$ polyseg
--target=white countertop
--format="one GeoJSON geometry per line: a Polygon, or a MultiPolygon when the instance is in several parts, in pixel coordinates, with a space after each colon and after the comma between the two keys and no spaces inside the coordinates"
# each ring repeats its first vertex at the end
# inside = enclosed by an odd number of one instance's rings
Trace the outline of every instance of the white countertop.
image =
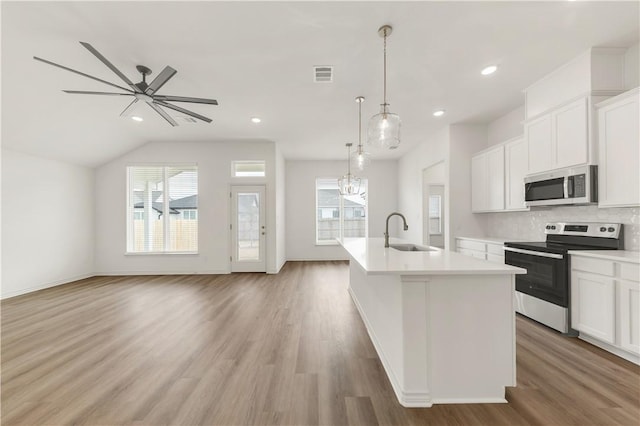
{"type": "MultiPolygon", "coordinates": [[[[432,251],[406,252],[384,247],[384,238],[347,238],[340,242],[350,255],[364,270],[368,274],[426,275],[472,275],[525,274],[527,270],[517,267],[489,262],[460,254],[455,252],[447,251],[432,247],[432,251]]],[[[410,242],[395,238],[390,238],[390,244],[410,244],[410,242]]]]}
{"type": "Polygon", "coordinates": [[[626,262],[630,262],[640,264],[640,252],[636,251],[614,250],[572,250],[568,252],[571,255],[577,255],[615,261],[626,262]]]}

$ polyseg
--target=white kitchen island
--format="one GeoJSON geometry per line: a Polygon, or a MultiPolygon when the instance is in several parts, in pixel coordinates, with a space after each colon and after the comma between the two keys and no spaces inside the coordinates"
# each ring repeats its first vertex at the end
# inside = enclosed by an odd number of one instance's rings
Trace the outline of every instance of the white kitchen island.
{"type": "MultiPolygon", "coordinates": [[[[406,407],[429,407],[433,404],[452,403],[505,403],[505,386],[516,386],[515,323],[514,294],[515,288],[515,274],[526,273],[524,269],[492,263],[455,253],[434,248],[430,251],[407,252],[384,247],[384,238],[352,238],[340,242],[350,256],[350,292],[364,322],[400,403],[406,407]]],[[[392,237],[391,244],[405,242],[392,237]]]]}

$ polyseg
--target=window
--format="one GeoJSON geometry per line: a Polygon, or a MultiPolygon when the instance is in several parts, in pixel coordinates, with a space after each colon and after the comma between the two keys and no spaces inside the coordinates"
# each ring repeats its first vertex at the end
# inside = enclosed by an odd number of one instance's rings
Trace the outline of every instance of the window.
{"type": "Polygon", "coordinates": [[[232,177],[264,177],[266,174],[266,170],[265,161],[232,161],[232,177]]]}
{"type": "Polygon", "coordinates": [[[197,166],[132,166],[127,168],[128,186],[127,253],[153,253],[198,252],[198,228],[197,211],[198,207],[197,166]]]}
{"type": "Polygon", "coordinates": [[[367,237],[367,202],[365,194],[367,190],[367,181],[363,178],[361,186],[361,193],[349,196],[340,196],[337,179],[316,179],[316,244],[323,245],[337,244],[336,238],[367,237]]]}
{"type": "Polygon", "coordinates": [[[182,219],[187,220],[196,220],[197,218],[197,210],[182,210],[182,219]]]}

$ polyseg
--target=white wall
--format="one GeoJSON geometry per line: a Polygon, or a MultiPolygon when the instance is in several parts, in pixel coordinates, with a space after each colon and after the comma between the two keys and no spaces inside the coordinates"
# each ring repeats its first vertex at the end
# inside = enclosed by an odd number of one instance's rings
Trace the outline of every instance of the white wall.
{"type": "Polygon", "coordinates": [[[286,173],[286,162],[278,146],[276,144],[275,157],[275,162],[276,168],[275,172],[276,198],[276,265],[275,272],[278,272],[286,262],[286,183],[285,179],[286,173]]]}
{"type": "Polygon", "coordinates": [[[476,153],[487,146],[487,127],[483,125],[457,124],[450,126],[449,154],[448,169],[449,182],[446,188],[446,194],[447,208],[449,212],[447,235],[449,244],[445,247],[451,249],[455,247],[455,236],[477,235],[486,228],[486,219],[483,214],[471,214],[471,157],[476,153]]]}
{"type": "MultiPolygon", "coordinates": [[[[347,170],[347,161],[320,161],[286,160],[286,251],[288,260],[335,260],[348,258],[341,246],[316,246],[315,241],[315,228],[316,208],[315,183],[317,178],[337,178],[345,174],[347,170]]],[[[369,237],[383,237],[387,215],[397,209],[397,187],[398,165],[396,161],[372,161],[371,165],[363,173],[358,173],[359,177],[368,178],[368,227],[369,237]]],[[[390,234],[395,235],[395,227],[390,234]]],[[[410,230],[413,223],[409,222],[410,230]]]]}
{"type": "Polygon", "coordinates": [[[9,297],[83,278],[93,274],[94,266],[94,185],[94,174],[92,169],[24,154],[2,148],[2,298],[9,297]]]}
{"type": "MultiPolygon", "coordinates": [[[[448,158],[449,128],[445,128],[433,135],[429,136],[420,144],[401,157],[398,163],[398,211],[406,216],[409,227],[408,231],[402,233],[401,237],[416,243],[421,243],[423,239],[423,170],[435,164],[448,158]]],[[[445,171],[449,167],[445,164],[445,171]]],[[[443,182],[446,186],[449,182],[443,182]]],[[[444,197],[448,198],[448,194],[444,197]]]]}
{"type": "Polygon", "coordinates": [[[523,122],[525,118],[525,109],[524,104],[520,106],[500,117],[487,125],[487,138],[489,146],[497,144],[522,135],[524,134],[524,127],[523,122]]]}
{"type": "Polygon", "coordinates": [[[625,89],[631,89],[640,86],[640,43],[636,43],[636,44],[628,48],[625,57],[625,89]]]}
{"type": "Polygon", "coordinates": [[[265,184],[267,195],[266,205],[267,217],[267,272],[277,272],[276,252],[276,184],[275,143],[259,141],[254,142],[235,141],[231,142],[161,142],[150,143],[96,169],[96,274],[148,274],[199,273],[203,274],[226,273],[230,271],[230,240],[229,228],[230,218],[229,193],[231,185],[265,184]],[[195,255],[162,255],[146,254],[126,255],[126,168],[128,164],[198,163],[199,254],[195,255]],[[231,160],[266,160],[267,178],[231,178],[231,160]]]}

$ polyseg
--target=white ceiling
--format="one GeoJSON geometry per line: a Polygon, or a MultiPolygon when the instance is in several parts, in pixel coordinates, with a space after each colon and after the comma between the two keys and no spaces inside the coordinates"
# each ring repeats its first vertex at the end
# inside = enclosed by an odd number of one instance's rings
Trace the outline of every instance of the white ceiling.
{"type": "Polygon", "coordinates": [[[366,96],[362,114],[365,120],[378,111],[382,96],[382,39],[376,34],[379,26],[389,23],[395,28],[388,42],[388,95],[392,110],[402,117],[402,143],[400,148],[377,157],[397,158],[433,132],[452,122],[489,122],[523,103],[522,89],[592,46],[630,46],[639,39],[639,2],[556,2],[93,2],[2,3],[2,144],[12,149],[90,166],[101,164],[149,141],[188,141],[268,140],[277,142],[288,159],[341,159],[346,156],[344,142],[357,142],[357,95],[366,96]],[[180,105],[212,118],[214,123],[186,124],[173,128],[145,105],[137,112],[146,119],[141,123],[118,117],[131,98],[64,94],[61,89],[111,91],[109,86],[31,59],[35,55],[118,84],[124,83],[77,42],[89,42],[133,81],[140,81],[134,65],[145,64],[157,74],[168,64],[179,71],[158,93],[219,99],[220,106],[180,105]],[[313,65],[334,65],[336,82],[329,84],[312,83],[313,65]],[[481,67],[498,62],[500,71],[489,77],[480,76],[481,67]],[[430,115],[436,108],[446,108],[447,114],[438,120],[430,115]],[[264,121],[257,126],[249,121],[255,115],[264,121]]]}

